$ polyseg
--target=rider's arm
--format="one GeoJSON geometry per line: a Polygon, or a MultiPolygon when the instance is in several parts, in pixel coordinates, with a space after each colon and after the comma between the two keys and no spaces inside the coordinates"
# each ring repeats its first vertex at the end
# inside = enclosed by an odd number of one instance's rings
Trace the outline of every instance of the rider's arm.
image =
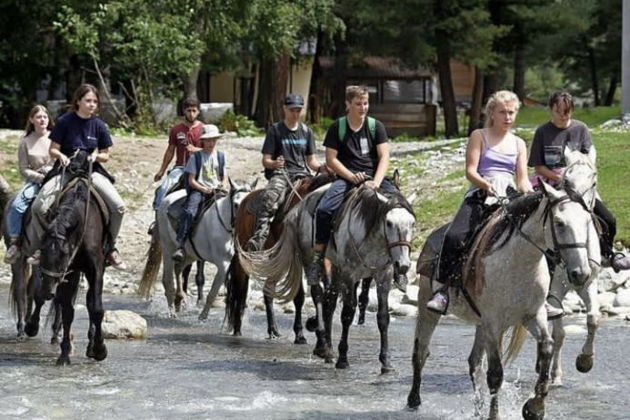
{"type": "MultiPolygon", "coordinates": [[[[390,159],[389,150],[390,152],[389,143],[381,143],[376,146],[377,154],[378,158],[378,162],[373,181],[375,187],[380,187],[381,183],[385,176],[387,172],[389,164],[390,159]]],[[[370,181],[365,182],[369,187],[370,181]]]]}
{"type": "Polygon", "coordinates": [[[315,156],[314,154],[311,154],[306,156],[306,162],[309,168],[314,171],[317,172],[324,173],[328,173],[328,169],[325,164],[320,164],[318,160],[315,156]]]}
{"type": "Polygon", "coordinates": [[[102,163],[106,163],[109,159],[110,155],[109,154],[109,148],[105,148],[103,149],[99,149],[97,153],[96,151],[93,156],[94,157],[93,161],[96,161],[102,163]]]}
{"type": "Polygon", "coordinates": [[[188,177],[189,184],[192,188],[205,194],[211,194],[213,191],[213,189],[205,186],[199,183],[196,178],[198,174],[194,173],[190,173],[188,174],[189,178],[188,177]]]}
{"type": "Polygon", "coordinates": [[[562,177],[562,173],[557,173],[548,168],[547,166],[543,165],[537,165],[534,167],[536,174],[537,174],[543,177],[557,182],[561,181],[562,177]]]}
{"type": "Polygon", "coordinates": [[[481,189],[487,191],[489,195],[495,195],[496,193],[493,186],[478,173],[478,166],[482,150],[482,142],[480,130],[474,130],[471,134],[467,144],[466,153],[466,177],[472,184],[481,189]]]}
{"type": "Polygon", "coordinates": [[[273,159],[271,154],[263,154],[262,161],[263,168],[275,170],[276,169],[280,169],[284,167],[284,161],[282,160],[273,159]]]}
{"type": "Polygon", "coordinates": [[[51,143],[49,149],[49,153],[52,159],[58,159],[60,162],[62,166],[67,166],[69,163],[69,159],[66,155],[62,153],[60,149],[61,145],[55,141],[51,141],[51,143]]]}
{"type": "Polygon", "coordinates": [[[527,150],[525,142],[519,138],[517,139],[518,145],[518,154],[516,164],[516,181],[518,190],[524,193],[528,193],[533,192],[533,188],[529,179],[527,169],[527,150]]]}
{"type": "Polygon", "coordinates": [[[345,167],[345,166],[338,158],[338,151],[330,147],[326,147],[325,151],[326,161],[326,165],[331,168],[333,172],[340,176],[349,182],[356,184],[363,182],[366,179],[362,173],[353,173],[345,167]]]}
{"type": "Polygon", "coordinates": [[[172,160],[175,154],[176,149],[176,145],[169,145],[164,153],[163,160],[161,166],[159,170],[154,177],[154,181],[160,180],[164,174],[168,166],[172,160]]]}

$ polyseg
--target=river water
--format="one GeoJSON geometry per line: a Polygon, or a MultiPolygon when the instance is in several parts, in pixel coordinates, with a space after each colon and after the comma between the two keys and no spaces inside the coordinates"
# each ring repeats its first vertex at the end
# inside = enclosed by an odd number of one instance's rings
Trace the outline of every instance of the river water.
{"type": "MultiPolygon", "coordinates": [[[[72,358],[72,365],[62,368],[54,366],[60,348],[48,344],[50,334],[47,328],[39,336],[20,343],[15,342],[15,326],[7,308],[7,287],[0,287],[0,418],[67,419],[103,418],[112,419],[242,419],[248,417],[266,419],[473,419],[473,393],[467,373],[467,357],[473,340],[473,328],[451,318],[445,318],[436,331],[423,379],[422,394],[423,404],[416,413],[404,409],[412,378],[410,358],[414,324],[414,318],[392,318],[390,329],[390,346],[396,373],[380,376],[378,331],[374,314],[368,313],[365,327],[353,325],[350,336],[349,369],[340,371],[310,355],[315,338],[308,332],[309,345],[292,345],[291,314],[278,314],[283,337],[273,341],[266,340],[264,312],[248,310],[242,337],[236,338],[221,332],[223,309],[213,309],[207,322],[196,321],[198,309],[190,308],[186,314],[176,319],[165,318],[166,304],[160,295],[151,302],[141,302],[135,296],[105,295],[105,309],[130,309],[142,314],[149,322],[149,338],[141,341],[107,341],[109,356],[104,362],[96,362],[85,358],[87,314],[83,305],[79,305],[74,325],[76,353],[72,358]]],[[[599,331],[594,369],[588,374],[580,374],[573,367],[585,330],[583,317],[571,317],[565,349],[564,386],[552,389],[547,401],[547,419],[629,419],[630,409],[626,406],[630,389],[630,322],[605,319],[599,331]]],[[[505,368],[505,380],[502,391],[501,413],[504,419],[519,419],[522,404],[534,392],[534,343],[530,338],[516,361],[505,368]]],[[[335,347],[340,329],[337,320],[334,333],[335,347]]]]}

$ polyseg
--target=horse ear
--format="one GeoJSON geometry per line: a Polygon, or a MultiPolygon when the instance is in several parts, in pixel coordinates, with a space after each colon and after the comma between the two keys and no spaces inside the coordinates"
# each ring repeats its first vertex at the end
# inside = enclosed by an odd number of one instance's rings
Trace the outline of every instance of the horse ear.
{"type": "Polygon", "coordinates": [[[236,188],[234,183],[233,183],[232,179],[228,177],[229,184],[230,186],[230,190],[234,190],[236,188]]]}
{"type": "Polygon", "coordinates": [[[257,176],[254,181],[251,183],[250,188],[252,191],[255,190],[257,184],[259,179],[257,176]]]}
{"type": "Polygon", "coordinates": [[[549,184],[541,180],[540,186],[543,191],[547,197],[555,199],[557,199],[561,198],[564,194],[560,191],[556,189],[549,184]]]}
{"type": "Polygon", "coordinates": [[[397,189],[400,189],[400,174],[398,169],[395,169],[392,178],[394,186],[395,185],[397,189]]]}

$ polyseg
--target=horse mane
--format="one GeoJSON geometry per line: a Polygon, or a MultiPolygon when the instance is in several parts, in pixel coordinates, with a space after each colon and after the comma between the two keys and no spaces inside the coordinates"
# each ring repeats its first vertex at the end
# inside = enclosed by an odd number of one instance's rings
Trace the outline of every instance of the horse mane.
{"type": "Polygon", "coordinates": [[[78,205],[82,203],[86,204],[88,190],[87,185],[83,182],[78,182],[75,187],[63,194],[50,224],[49,231],[54,232],[55,236],[66,236],[66,233],[73,229],[79,222],[84,217],[79,210],[78,205]]]}
{"type": "MultiPolygon", "coordinates": [[[[398,191],[387,191],[380,189],[376,190],[363,186],[361,186],[354,191],[349,198],[343,213],[352,212],[361,220],[363,221],[365,232],[369,232],[382,220],[389,211],[395,208],[403,208],[410,212],[415,218],[415,214],[410,204],[402,194],[398,191]],[[388,199],[385,201],[379,198],[379,193],[388,199]]],[[[337,228],[343,217],[338,217],[336,222],[337,228]]]]}
{"type": "Polygon", "coordinates": [[[483,265],[481,260],[493,250],[495,251],[503,247],[515,233],[516,229],[520,229],[529,218],[538,208],[544,197],[544,193],[540,191],[535,193],[521,195],[493,213],[489,220],[476,237],[464,268],[464,287],[473,295],[478,296],[482,291],[484,284],[484,276],[483,265]],[[503,241],[496,244],[503,235],[503,241]]]}

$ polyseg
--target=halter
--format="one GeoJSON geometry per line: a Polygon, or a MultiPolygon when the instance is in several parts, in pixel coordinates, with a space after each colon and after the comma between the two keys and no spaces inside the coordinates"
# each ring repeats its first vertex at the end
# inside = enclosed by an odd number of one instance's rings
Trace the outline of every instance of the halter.
{"type": "Polygon", "coordinates": [[[595,189],[597,184],[595,181],[593,184],[581,194],[575,191],[566,185],[566,174],[569,170],[575,166],[580,165],[586,165],[590,168],[595,172],[593,166],[588,162],[580,160],[574,162],[565,168],[564,173],[561,184],[568,195],[572,201],[579,203],[587,212],[592,213],[592,211],[589,207],[584,200],[583,196],[588,192],[595,189]]]}

